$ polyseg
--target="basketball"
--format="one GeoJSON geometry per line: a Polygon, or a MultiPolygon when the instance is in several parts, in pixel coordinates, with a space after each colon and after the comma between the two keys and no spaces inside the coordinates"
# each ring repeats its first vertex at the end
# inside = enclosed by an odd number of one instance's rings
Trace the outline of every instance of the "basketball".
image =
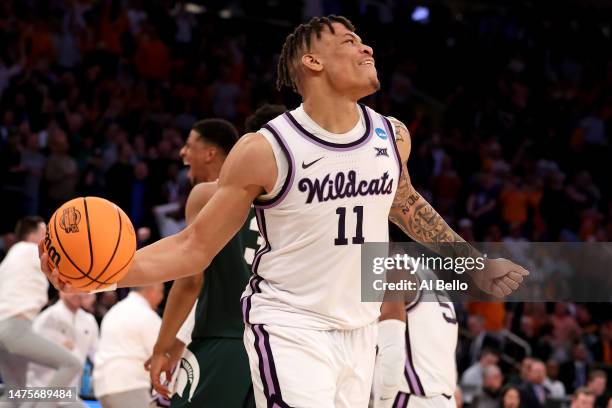
{"type": "Polygon", "coordinates": [[[49,257],[48,261],[52,269],[57,266],[61,280],[71,284],[75,288],[85,291],[102,289],[120,280],[127,272],[133,260],[136,248],[136,238],[133,226],[129,218],[118,206],[107,200],[97,197],[79,197],[67,202],[55,211],[49,222],[44,242],[44,248],[49,257]]]}

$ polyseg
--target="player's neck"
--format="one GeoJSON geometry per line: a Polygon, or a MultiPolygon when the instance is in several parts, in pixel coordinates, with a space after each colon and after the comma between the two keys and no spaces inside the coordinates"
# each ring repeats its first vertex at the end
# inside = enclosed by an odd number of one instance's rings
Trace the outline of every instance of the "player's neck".
{"type": "Polygon", "coordinates": [[[319,126],[329,132],[338,134],[345,133],[354,128],[359,120],[359,113],[357,105],[355,101],[345,97],[323,96],[319,97],[316,95],[310,95],[304,98],[303,105],[304,110],[309,117],[319,126]]]}

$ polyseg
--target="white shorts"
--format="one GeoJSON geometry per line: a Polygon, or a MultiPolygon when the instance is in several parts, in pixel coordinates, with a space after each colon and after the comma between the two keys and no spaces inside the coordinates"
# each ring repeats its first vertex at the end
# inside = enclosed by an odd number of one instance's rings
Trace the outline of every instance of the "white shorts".
{"type": "Polygon", "coordinates": [[[284,408],[288,407],[303,408],[367,408],[371,389],[375,359],[375,350],[377,338],[377,324],[373,324],[354,330],[339,330],[323,331],[257,324],[245,325],[244,341],[249,360],[256,404],[258,408],[284,408]]]}
{"type": "Polygon", "coordinates": [[[408,356],[405,365],[405,370],[399,382],[399,392],[394,391],[398,389],[389,390],[382,386],[380,360],[376,360],[375,376],[373,386],[373,408],[456,408],[456,404],[454,396],[451,391],[447,394],[439,394],[431,396],[423,396],[424,392],[423,387],[418,377],[413,377],[409,381],[409,364],[412,368],[412,362],[408,356]],[[420,389],[420,395],[413,394],[413,392],[419,392],[420,389]]]}

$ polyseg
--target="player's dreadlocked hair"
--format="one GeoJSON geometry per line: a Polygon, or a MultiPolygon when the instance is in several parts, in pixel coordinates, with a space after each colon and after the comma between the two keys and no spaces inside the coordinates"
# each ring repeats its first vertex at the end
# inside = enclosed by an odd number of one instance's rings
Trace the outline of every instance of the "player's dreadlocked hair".
{"type": "Polygon", "coordinates": [[[307,23],[299,25],[292,33],[288,35],[283,45],[278,63],[277,72],[277,89],[281,90],[283,86],[289,87],[297,92],[296,74],[297,60],[301,55],[301,51],[310,49],[312,35],[315,34],[318,40],[320,39],[322,30],[327,27],[333,35],[335,31],[332,25],[334,22],[342,24],[349,30],[354,31],[355,29],[352,23],[346,18],[342,16],[331,15],[326,17],[314,17],[307,23]]]}

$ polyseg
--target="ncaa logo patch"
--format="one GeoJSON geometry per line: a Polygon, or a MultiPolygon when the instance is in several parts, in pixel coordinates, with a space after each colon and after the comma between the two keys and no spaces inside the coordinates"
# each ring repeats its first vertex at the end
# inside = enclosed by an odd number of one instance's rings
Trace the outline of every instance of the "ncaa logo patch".
{"type": "Polygon", "coordinates": [[[60,226],[66,233],[70,233],[79,232],[78,225],[81,219],[81,215],[79,211],[74,207],[64,208],[60,221],[60,226]]]}
{"type": "Polygon", "coordinates": [[[387,138],[387,134],[384,129],[380,128],[375,128],[375,131],[378,137],[384,140],[388,139],[387,138]]]}

